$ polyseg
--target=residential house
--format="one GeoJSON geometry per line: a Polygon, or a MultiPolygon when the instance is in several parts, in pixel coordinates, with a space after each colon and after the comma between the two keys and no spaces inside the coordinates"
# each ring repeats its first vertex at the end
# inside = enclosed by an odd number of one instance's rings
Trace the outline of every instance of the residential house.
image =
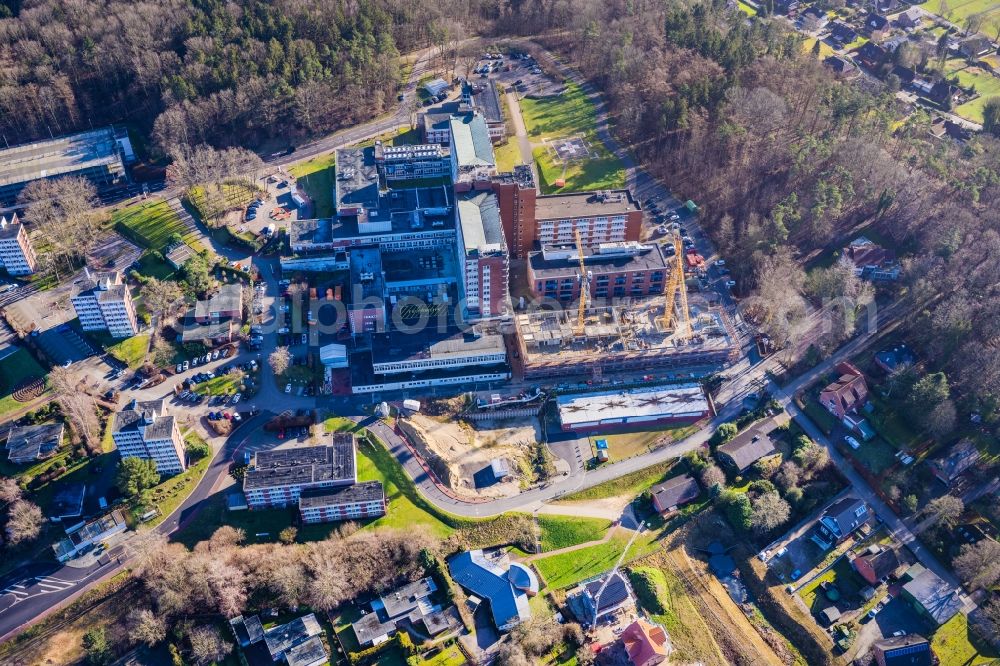
{"type": "Polygon", "coordinates": [[[882,581],[894,573],[901,566],[896,551],[891,548],[884,548],[877,546],[872,546],[869,550],[854,559],[852,563],[858,574],[873,587],[877,587],[882,581]]]}
{"type": "Polygon", "coordinates": [[[864,237],[858,237],[843,250],[843,257],[853,265],[855,275],[861,278],[877,282],[886,281],[893,281],[898,279],[901,269],[894,251],[881,247],[864,237]]]}
{"type": "Polygon", "coordinates": [[[82,522],[66,528],[66,537],[52,546],[58,561],[65,562],[86,550],[93,545],[101,542],[116,534],[128,530],[124,515],[117,509],[108,514],[89,522],[82,522]]]}
{"type": "Polygon", "coordinates": [[[855,78],[858,74],[858,68],[846,58],[832,54],[823,60],[824,65],[839,77],[844,78],[855,78]]]}
{"type": "Polygon", "coordinates": [[[323,630],[314,614],[310,613],[284,624],[264,630],[258,616],[243,617],[238,616],[229,620],[232,632],[243,650],[247,662],[251,664],[282,663],[292,666],[320,666],[328,661],[329,657],[323,644],[321,637],[323,630]]]}
{"type": "Polygon", "coordinates": [[[939,626],[945,623],[960,611],[963,605],[958,589],[953,588],[945,581],[931,571],[922,567],[917,568],[911,567],[904,576],[910,579],[903,585],[902,595],[914,608],[921,615],[935,626],[939,626]]]}
{"type": "Polygon", "coordinates": [[[919,8],[915,7],[911,7],[896,17],[896,23],[902,28],[908,30],[914,30],[922,26],[923,11],[919,8]]]}
{"type": "Polygon", "coordinates": [[[122,458],[134,457],[156,461],[156,471],[163,475],[170,475],[180,473],[186,469],[186,457],[185,448],[174,416],[166,414],[166,403],[165,399],[139,402],[133,399],[122,411],[114,415],[112,425],[112,438],[122,458]]]}
{"type": "Polygon", "coordinates": [[[19,426],[11,427],[8,433],[6,443],[8,451],[8,460],[15,464],[25,464],[50,457],[55,454],[62,442],[64,431],[64,424],[60,422],[39,425],[19,426]]]}
{"type": "Polygon", "coordinates": [[[929,641],[921,636],[914,634],[884,638],[876,641],[872,645],[872,653],[878,666],[932,666],[936,661],[929,641]]]}
{"type": "Polygon", "coordinates": [[[898,10],[901,6],[901,0],[872,0],[871,6],[873,9],[881,14],[890,14],[898,10]]]}
{"type": "Polygon", "coordinates": [[[721,463],[738,473],[743,473],[756,462],[761,459],[775,454],[777,451],[769,435],[776,425],[772,418],[749,428],[716,450],[716,454],[721,463]]]}
{"type": "Polygon", "coordinates": [[[855,366],[848,362],[841,362],[835,366],[835,371],[838,375],[838,379],[826,386],[819,394],[819,403],[840,421],[850,414],[855,414],[867,404],[869,392],[863,373],[855,366]]]}
{"type": "Polygon", "coordinates": [[[906,87],[911,85],[916,78],[916,72],[911,68],[898,65],[893,67],[892,72],[900,81],[901,87],[906,87]]]}
{"type": "Polygon", "coordinates": [[[488,604],[494,624],[499,631],[507,631],[532,617],[528,599],[537,594],[539,587],[537,577],[526,565],[509,561],[505,553],[501,551],[474,550],[459,553],[449,558],[448,564],[452,579],[471,595],[488,604]]]}
{"type": "Polygon", "coordinates": [[[812,30],[819,30],[825,27],[829,22],[829,18],[825,11],[816,6],[812,6],[800,13],[800,22],[802,26],[812,30]]]}
{"type": "Polygon", "coordinates": [[[962,474],[971,468],[980,460],[981,453],[971,439],[963,439],[957,443],[942,457],[934,459],[928,462],[934,476],[948,487],[962,474]]]}
{"type": "Polygon", "coordinates": [[[359,644],[364,648],[371,647],[388,641],[397,630],[403,629],[399,623],[415,625],[422,635],[436,636],[448,629],[456,627],[459,622],[453,607],[442,610],[440,606],[434,604],[431,598],[438,588],[432,578],[427,577],[385,594],[371,603],[371,611],[351,625],[359,644]]]}
{"type": "Polygon", "coordinates": [[[847,537],[867,521],[872,514],[867,505],[863,500],[851,497],[845,497],[828,506],[817,523],[816,529],[810,539],[821,548],[826,550],[847,537]]]}
{"type": "Polygon", "coordinates": [[[610,575],[606,574],[583,583],[571,590],[566,600],[568,605],[581,624],[591,625],[624,609],[635,608],[634,594],[625,576],[617,570],[610,575]]]}
{"type": "Polygon", "coordinates": [[[975,35],[959,43],[959,51],[967,58],[975,60],[990,53],[993,49],[989,40],[979,35],[975,35]]]}
{"type": "Polygon", "coordinates": [[[958,87],[942,79],[935,83],[925,95],[928,99],[946,108],[953,106],[961,100],[962,92],[958,87]]]}
{"type": "Polygon", "coordinates": [[[830,24],[830,39],[841,46],[849,44],[855,41],[858,37],[857,31],[852,27],[840,21],[835,21],[830,24]]]}
{"type": "Polygon", "coordinates": [[[900,46],[906,43],[910,40],[909,36],[905,34],[899,34],[884,40],[881,45],[887,52],[894,53],[898,50],[900,46]]]}
{"type": "Polygon", "coordinates": [[[640,618],[624,629],[621,639],[629,660],[633,666],[653,666],[666,662],[672,649],[667,632],[663,627],[640,618]]]}
{"type": "Polygon", "coordinates": [[[874,360],[877,366],[888,374],[893,372],[899,368],[906,366],[913,366],[916,362],[916,356],[904,343],[891,349],[881,350],[874,355],[874,360]]]}
{"type": "Polygon", "coordinates": [[[774,0],[773,5],[774,14],[785,15],[790,18],[794,18],[799,12],[801,8],[801,4],[800,0],[774,0]]]}
{"type": "Polygon", "coordinates": [[[874,41],[879,41],[887,35],[890,29],[889,22],[887,18],[879,14],[871,13],[865,18],[864,27],[865,30],[874,41]]]}
{"type": "Polygon", "coordinates": [[[182,326],[181,337],[184,342],[203,342],[211,344],[223,344],[231,341],[240,329],[243,318],[242,284],[226,284],[209,297],[198,301],[193,309],[189,311],[182,326]]]}
{"type": "Polygon", "coordinates": [[[856,50],[856,59],[867,68],[871,70],[878,70],[888,57],[887,51],[873,42],[869,41],[856,50]]]}
{"type": "Polygon", "coordinates": [[[679,507],[696,499],[700,494],[700,488],[697,480],[686,473],[672,478],[660,484],[655,485],[651,488],[652,502],[657,512],[664,515],[677,511],[679,507]]]}

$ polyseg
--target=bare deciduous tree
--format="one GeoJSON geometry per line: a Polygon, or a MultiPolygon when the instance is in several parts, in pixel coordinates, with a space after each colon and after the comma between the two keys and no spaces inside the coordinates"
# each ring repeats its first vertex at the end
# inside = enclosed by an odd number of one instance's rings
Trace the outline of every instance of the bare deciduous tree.
{"type": "Polygon", "coordinates": [[[206,625],[196,627],[189,632],[188,639],[190,646],[190,655],[195,664],[199,666],[221,661],[232,651],[232,644],[224,640],[215,627],[206,625]]]}
{"type": "Polygon", "coordinates": [[[953,565],[957,574],[974,590],[980,588],[989,589],[1000,580],[1000,543],[988,538],[975,543],[963,545],[958,556],[953,561],[953,565]]]}
{"type": "Polygon", "coordinates": [[[9,542],[15,545],[33,540],[39,536],[44,519],[41,509],[35,504],[26,500],[17,500],[9,507],[6,529],[9,542]]]}
{"type": "Polygon", "coordinates": [[[269,363],[271,368],[275,375],[282,375],[287,371],[290,365],[291,355],[288,348],[283,346],[275,349],[269,356],[269,363]]]}
{"type": "Polygon", "coordinates": [[[53,367],[49,374],[49,383],[66,419],[91,453],[99,453],[102,449],[102,433],[98,415],[96,398],[85,390],[81,390],[76,374],[70,368],[60,367],[53,367]]]}
{"type": "Polygon", "coordinates": [[[19,196],[19,202],[26,205],[25,217],[34,226],[37,235],[44,239],[47,251],[38,255],[44,264],[58,277],[72,271],[76,262],[85,256],[97,240],[98,223],[103,217],[92,208],[97,199],[95,186],[87,179],[80,177],[65,177],[52,180],[45,179],[33,181],[26,186],[19,196]]]}
{"type": "Polygon", "coordinates": [[[750,522],[754,532],[760,535],[766,534],[782,525],[788,520],[790,513],[790,505],[779,496],[777,492],[767,492],[751,500],[752,510],[750,522]]]}
{"type": "Polygon", "coordinates": [[[151,609],[146,608],[134,609],[129,615],[127,622],[127,630],[129,637],[132,641],[152,646],[162,641],[166,634],[166,627],[162,617],[157,616],[151,609]]]}

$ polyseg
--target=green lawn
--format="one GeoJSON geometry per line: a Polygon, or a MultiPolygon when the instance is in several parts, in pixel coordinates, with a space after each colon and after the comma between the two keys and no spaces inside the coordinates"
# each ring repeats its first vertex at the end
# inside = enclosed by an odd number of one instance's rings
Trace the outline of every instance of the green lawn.
{"type": "Polygon", "coordinates": [[[753,7],[739,0],[738,5],[739,9],[744,13],[749,16],[757,16],[757,10],[753,7]]]}
{"type": "Polygon", "coordinates": [[[854,572],[846,557],[841,557],[835,565],[800,589],[798,593],[801,599],[813,613],[818,613],[832,603],[826,598],[824,593],[819,589],[819,585],[824,582],[831,582],[835,584],[840,592],[842,598],[852,596],[858,593],[864,581],[854,572]]]}
{"type": "Polygon", "coordinates": [[[175,211],[164,200],[139,203],[113,212],[112,220],[115,225],[121,225],[131,231],[136,240],[145,246],[162,252],[173,235],[177,234],[197,251],[205,249],[197,240],[197,235],[185,226],[175,211]]]}
{"type": "Polygon", "coordinates": [[[498,171],[503,172],[511,172],[515,166],[522,164],[521,155],[517,137],[509,137],[507,141],[503,144],[495,147],[494,152],[498,171]]]}
{"type": "MultiPolygon", "coordinates": [[[[144,529],[152,528],[165,520],[171,513],[177,509],[194,489],[203,477],[209,466],[212,456],[210,455],[199,460],[182,473],[166,479],[150,490],[150,504],[156,507],[160,513],[156,517],[142,524],[144,529]]],[[[148,505],[134,509],[133,514],[136,518],[152,508],[148,505]]],[[[190,432],[185,437],[185,441],[195,440],[204,441],[196,433],[190,432]]]]}
{"type": "Polygon", "coordinates": [[[243,209],[263,191],[245,181],[230,181],[220,185],[200,186],[195,186],[189,189],[186,195],[188,201],[203,221],[218,217],[231,210],[243,209]]]}
{"type": "Polygon", "coordinates": [[[44,378],[47,374],[30,353],[25,349],[18,349],[17,351],[0,361],[0,417],[21,408],[23,404],[14,399],[12,395],[13,390],[23,381],[29,378],[44,378]]]}
{"type": "Polygon", "coordinates": [[[601,540],[611,526],[611,522],[605,519],[576,517],[552,515],[538,515],[538,522],[541,534],[541,543],[542,551],[546,552],[587,542],[601,540]]]}
{"type": "Polygon", "coordinates": [[[863,442],[858,450],[849,449],[851,455],[867,467],[873,474],[877,475],[892,466],[896,461],[895,456],[897,449],[880,437],[876,437],[869,441],[863,442]]]}
{"type": "Polygon", "coordinates": [[[910,449],[919,444],[919,435],[892,405],[876,395],[872,395],[870,399],[876,410],[866,418],[878,434],[897,449],[910,449]]]}
{"type": "Polygon", "coordinates": [[[165,260],[147,251],[140,258],[138,263],[137,272],[147,277],[154,278],[161,280],[168,280],[173,279],[176,273],[174,267],[165,260]]]}
{"type": "Polygon", "coordinates": [[[132,369],[137,368],[142,365],[149,347],[150,337],[149,333],[143,333],[121,341],[111,346],[107,347],[107,351],[117,359],[126,364],[132,369]]]}
{"type": "Polygon", "coordinates": [[[983,122],[983,112],[986,102],[992,97],[1000,97],[1000,79],[979,68],[969,68],[956,72],[962,87],[974,86],[980,97],[959,106],[954,110],[957,114],[967,119],[980,124],[983,122]]]}
{"type": "Polygon", "coordinates": [[[593,154],[593,159],[570,164],[567,168],[557,165],[547,149],[540,147],[532,151],[538,164],[543,194],[558,191],[576,191],[625,187],[625,173],[621,162],[608,151],[596,135],[596,113],[594,105],[580,86],[570,82],[561,94],[536,99],[525,97],[520,103],[522,115],[529,136],[549,140],[574,136],[583,136],[593,154]],[[555,184],[556,179],[565,179],[565,186],[559,189],[555,184]]]}
{"type": "Polygon", "coordinates": [[[820,45],[820,51],[818,55],[818,59],[821,60],[835,53],[833,48],[821,40],[813,39],[805,39],[802,43],[802,47],[804,51],[810,54],[815,47],[816,42],[818,41],[820,45]]]}
{"type": "Polygon", "coordinates": [[[996,5],[996,0],[931,0],[922,6],[926,11],[942,16],[955,24],[962,25],[966,18],[975,14],[985,14],[982,31],[989,32],[990,19],[1000,14],[1000,5],[996,5]]]}
{"type": "Polygon", "coordinates": [[[335,153],[331,152],[297,164],[289,169],[289,173],[296,178],[299,185],[312,200],[314,204],[314,215],[320,218],[333,216],[333,195],[335,163],[335,153]]]}
{"type": "MultiPolygon", "coordinates": [[[[612,568],[624,550],[629,540],[629,534],[617,534],[607,542],[534,560],[533,563],[541,574],[549,588],[554,589],[565,588],[597,575],[612,568]]],[[[626,562],[649,553],[656,548],[656,532],[647,531],[637,538],[625,559],[626,562]]]]}
{"type": "Polygon", "coordinates": [[[652,485],[665,479],[675,461],[669,461],[651,466],[606,482],[561,497],[559,501],[574,501],[600,499],[629,495],[637,496],[652,485]]]}
{"type": "MultiPolygon", "coordinates": [[[[223,374],[197,385],[197,392],[201,394],[210,396],[221,395],[228,395],[243,391],[243,380],[238,380],[228,374],[223,374]]],[[[259,372],[253,375],[259,379],[259,372]]]]}
{"type": "Polygon", "coordinates": [[[946,623],[937,629],[932,638],[931,643],[933,652],[939,659],[942,666],[949,664],[960,664],[967,666],[978,664],[994,663],[1000,654],[979,641],[972,638],[968,625],[968,619],[963,613],[958,613],[946,623]]]}

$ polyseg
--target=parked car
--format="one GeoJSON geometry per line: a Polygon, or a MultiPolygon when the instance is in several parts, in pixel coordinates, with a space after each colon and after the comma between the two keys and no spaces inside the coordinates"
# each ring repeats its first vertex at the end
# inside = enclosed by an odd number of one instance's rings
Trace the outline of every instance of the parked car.
{"type": "Polygon", "coordinates": [[[302,334],[301,335],[301,344],[307,344],[308,342],[308,334],[304,333],[302,334]]]}
{"type": "Polygon", "coordinates": [[[178,374],[182,373],[184,369],[182,364],[177,364],[175,372],[178,374]]]}
{"type": "Polygon", "coordinates": [[[292,389],[292,385],[293,384],[290,383],[286,384],[285,391],[286,394],[290,394],[292,389]]]}
{"type": "Polygon", "coordinates": [[[240,402],[242,395],[241,393],[237,393],[231,400],[231,404],[234,405],[240,402]]]}
{"type": "Polygon", "coordinates": [[[673,212],[669,214],[669,219],[673,221],[680,221],[680,216],[675,212],[673,212]]]}
{"type": "Polygon", "coordinates": [[[860,448],[860,443],[852,436],[849,435],[844,437],[845,441],[851,448],[856,450],[860,448]]]}
{"type": "Polygon", "coordinates": [[[736,287],[736,281],[732,280],[728,280],[725,284],[727,288],[731,289],[736,287]]]}

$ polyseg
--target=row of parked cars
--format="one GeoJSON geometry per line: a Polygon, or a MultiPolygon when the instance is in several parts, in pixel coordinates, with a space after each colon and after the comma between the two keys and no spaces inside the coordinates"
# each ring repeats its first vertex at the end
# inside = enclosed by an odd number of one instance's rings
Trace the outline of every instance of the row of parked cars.
{"type": "Polygon", "coordinates": [[[230,347],[221,350],[217,349],[207,353],[203,356],[197,356],[190,360],[176,365],[175,372],[177,374],[188,371],[191,367],[196,367],[220,358],[226,358],[232,355],[233,351],[230,347]]]}
{"type": "Polygon", "coordinates": [[[263,200],[259,196],[248,206],[245,217],[246,221],[251,221],[255,219],[257,215],[258,209],[264,204],[263,200]]]}

